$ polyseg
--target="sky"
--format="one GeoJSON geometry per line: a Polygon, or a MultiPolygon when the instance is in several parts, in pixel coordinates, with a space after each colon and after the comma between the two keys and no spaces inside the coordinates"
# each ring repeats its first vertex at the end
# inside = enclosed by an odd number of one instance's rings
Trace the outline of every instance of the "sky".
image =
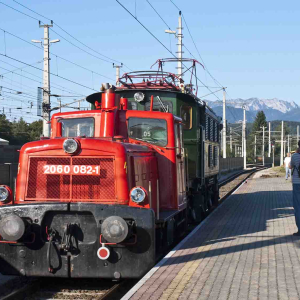
{"type": "MultiPolygon", "coordinates": [[[[300,37],[300,1],[292,0],[288,1],[268,0],[237,1],[233,0],[225,1],[173,0],[174,4],[169,0],[148,0],[165,21],[163,22],[146,0],[119,0],[137,19],[133,17],[115,0],[106,1],[102,0],[80,1],[42,0],[18,1],[33,11],[28,10],[12,0],[0,0],[0,85],[2,89],[0,99],[0,112],[4,111],[11,119],[23,116],[29,122],[40,119],[36,115],[36,103],[37,87],[41,85],[42,71],[21,63],[23,62],[42,69],[43,51],[38,45],[30,43],[32,39],[41,40],[43,36],[43,28],[39,28],[38,19],[46,24],[53,20],[54,24],[50,31],[50,39],[61,39],[59,43],[52,44],[50,48],[51,58],[51,93],[66,96],[61,98],[63,103],[68,103],[98,91],[102,83],[107,82],[114,83],[115,73],[112,63],[124,63],[121,73],[133,70],[149,70],[152,64],[159,58],[171,57],[170,53],[137,22],[138,20],[167,48],[175,54],[176,48],[176,39],[163,31],[169,27],[174,31],[178,26],[178,10],[175,5],[181,9],[187,24],[183,23],[184,45],[190,52],[185,49],[184,57],[190,57],[190,53],[206,66],[205,70],[198,66],[197,75],[205,86],[199,88],[198,97],[203,96],[215,90],[216,84],[209,73],[223,86],[227,87],[227,98],[276,98],[295,102],[300,105],[298,89],[300,66],[300,37]],[[197,47],[197,50],[188,31],[187,25],[197,47]],[[12,9],[16,9],[28,15],[24,15],[12,9]],[[17,39],[12,34],[24,40],[17,39]]],[[[204,98],[211,100],[222,99],[222,91],[204,98]]],[[[52,107],[58,105],[57,99],[52,97],[52,107]]],[[[175,66],[171,65],[169,70],[175,73],[175,66]]]]}

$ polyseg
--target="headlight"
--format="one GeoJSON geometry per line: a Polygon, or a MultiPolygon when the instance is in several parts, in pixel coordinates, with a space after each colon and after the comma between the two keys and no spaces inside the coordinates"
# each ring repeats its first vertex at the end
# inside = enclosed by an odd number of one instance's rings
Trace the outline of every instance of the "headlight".
{"type": "Polygon", "coordinates": [[[130,192],[130,197],[132,201],[136,203],[140,203],[144,201],[146,197],[146,193],[143,188],[139,187],[137,187],[133,188],[130,192]]]}
{"type": "Polygon", "coordinates": [[[76,140],[72,139],[66,139],[63,144],[63,148],[65,152],[71,154],[75,153],[78,149],[79,146],[76,140]]]}
{"type": "Polygon", "coordinates": [[[101,232],[103,236],[108,242],[113,243],[119,243],[125,240],[128,234],[128,226],[125,220],[122,218],[118,216],[110,216],[104,220],[101,226],[101,232]]]}
{"type": "Polygon", "coordinates": [[[0,201],[3,202],[4,202],[9,199],[10,195],[10,191],[4,186],[0,186],[0,201]]]}
{"type": "Polygon", "coordinates": [[[140,92],[136,92],[134,95],[134,97],[135,101],[139,102],[143,101],[145,97],[144,93],[140,92]]]}

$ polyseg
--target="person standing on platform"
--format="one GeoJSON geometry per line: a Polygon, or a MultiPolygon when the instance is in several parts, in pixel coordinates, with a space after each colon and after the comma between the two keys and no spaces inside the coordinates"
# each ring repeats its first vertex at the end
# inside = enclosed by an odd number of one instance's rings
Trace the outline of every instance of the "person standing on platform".
{"type": "Polygon", "coordinates": [[[287,153],[287,157],[285,157],[284,162],[284,164],[286,172],[286,179],[287,181],[288,177],[291,177],[291,169],[289,167],[291,160],[290,153],[287,153]]]}
{"type": "Polygon", "coordinates": [[[292,169],[292,174],[293,194],[293,204],[296,224],[298,228],[298,231],[292,235],[299,236],[300,236],[300,230],[299,232],[300,226],[300,139],[298,142],[298,148],[295,154],[293,154],[292,158],[291,156],[290,169],[292,169]]]}

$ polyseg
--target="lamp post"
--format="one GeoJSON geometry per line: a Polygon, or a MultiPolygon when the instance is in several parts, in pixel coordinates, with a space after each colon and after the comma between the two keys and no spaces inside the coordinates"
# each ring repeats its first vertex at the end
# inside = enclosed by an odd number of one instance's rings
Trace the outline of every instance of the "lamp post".
{"type": "Polygon", "coordinates": [[[275,164],[274,163],[274,152],[275,146],[273,143],[272,145],[273,159],[272,167],[274,168],[275,164]]]}
{"type": "Polygon", "coordinates": [[[178,25],[178,32],[176,31],[169,30],[165,30],[165,33],[172,34],[174,34],[178,41],[178,45],[177,43],[178,49],[177,53],[178,63],[178,68],[177,66],[178,72],[178,77],[181,79],[183,75],[182,72],[183,69],[182,64],[182,53],[183,55],[182,49],[183,45],[182,41],[183,37],[182,30],[182,20],[181,11],[179,12],[178,25]]]}
{"type": "Polygon", "coordinates": [[[39,43],[43,44],[44,50],[44,60],[43,83],[43,104],[42,108],[43,122],[43,136],[46,137],[50,137],[50,54],[49,52],[50,44],[60,42],[59,38],[54,40],[49,41],[49,27],[53,27],[53,21],[51,21],[51,25],[46,24],[42,26],[40,20],[39,23],[39,27],[43,27],[44,29],[44,35],[43,42],[38,40],[33,40],[31,41],[35,43],[39,43]]]}

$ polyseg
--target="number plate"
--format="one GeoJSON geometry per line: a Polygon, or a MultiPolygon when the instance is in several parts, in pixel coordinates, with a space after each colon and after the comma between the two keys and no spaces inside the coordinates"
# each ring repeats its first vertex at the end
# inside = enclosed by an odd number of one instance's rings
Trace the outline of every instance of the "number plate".
{"type": "Polygon", "coordinates": [[[98,165],[71,165],[73,166],[65,165],[45,165],[43,168],[43,174],[58,175],[94,175],[99,176],[100,174],[100,166],[98,165]]]}

